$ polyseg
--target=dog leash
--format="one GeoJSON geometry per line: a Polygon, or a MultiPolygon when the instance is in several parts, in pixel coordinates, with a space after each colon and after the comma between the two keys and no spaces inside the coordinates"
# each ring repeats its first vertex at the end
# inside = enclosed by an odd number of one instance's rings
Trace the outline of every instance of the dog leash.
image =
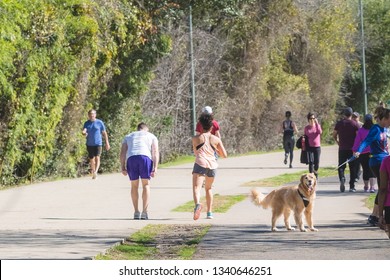
{"type": "Polygon", "coordinates": [[[353,156],[346,161],[337,167],[335,170],[337,170],[344,165],[356,159],[356,158],[357,157],[353,156]]]}

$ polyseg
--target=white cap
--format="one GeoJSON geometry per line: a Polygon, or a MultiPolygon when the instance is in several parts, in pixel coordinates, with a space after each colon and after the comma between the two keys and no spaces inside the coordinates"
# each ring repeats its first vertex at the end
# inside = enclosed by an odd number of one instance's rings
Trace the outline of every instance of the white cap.
{"type": "Polygon", "coordinates": [[[212,114],[212,108],[209,106],[207,106],[202,109],[202,113],[212,114]]]}

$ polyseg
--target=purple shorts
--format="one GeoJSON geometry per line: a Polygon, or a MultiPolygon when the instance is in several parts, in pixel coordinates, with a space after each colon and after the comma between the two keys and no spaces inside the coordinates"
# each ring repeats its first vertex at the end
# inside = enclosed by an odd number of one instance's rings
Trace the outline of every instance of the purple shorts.
{"type": "Polygon", "coordinates": [[[151,159],[149,157],[142,155],[135,155],[137,156],[132,156],[128,158],[126,167],[129,178],[133,181],[134,180],[138,180],[139,178],[144,179],[150,179],[151,177],[150,175],[153,167],[153,163],[151,159]]]}

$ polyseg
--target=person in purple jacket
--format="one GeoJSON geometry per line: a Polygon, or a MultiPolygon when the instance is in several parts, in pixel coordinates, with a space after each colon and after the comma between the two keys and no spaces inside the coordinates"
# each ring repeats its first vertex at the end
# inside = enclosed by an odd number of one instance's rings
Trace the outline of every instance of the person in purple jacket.
{"type": "MultiPolygon", "coordinates": [[[[370,151],[370,147],[366,147],[359,156],[358,161],[362,168],[363,172],[364,192],[368,192],[375,193],[376,191],[375,187],[376,183],[376,178],[369,165],[369,159],[371,154],[370,151]]],[[[366,114],[364,117],[364,122],[361,128],[359,129],[355,139],[354,144],[352,149],[355,154],[358,148],[361,143],[367,136],[371,127],[373,126],[373,116],[370,114],[366,114]]]]}

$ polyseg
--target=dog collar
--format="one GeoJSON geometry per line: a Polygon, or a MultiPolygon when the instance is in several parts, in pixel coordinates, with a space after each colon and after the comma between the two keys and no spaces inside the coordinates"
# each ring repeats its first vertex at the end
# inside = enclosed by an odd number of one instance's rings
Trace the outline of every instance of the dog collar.
{"type": "Polygon", "coordinates": [[[299,190],[298,188],[298,192],[302,199],[305,207],[307,207],[308,206],[310,202],[309,199],[302,195],[300,191],[299,190]]]}

